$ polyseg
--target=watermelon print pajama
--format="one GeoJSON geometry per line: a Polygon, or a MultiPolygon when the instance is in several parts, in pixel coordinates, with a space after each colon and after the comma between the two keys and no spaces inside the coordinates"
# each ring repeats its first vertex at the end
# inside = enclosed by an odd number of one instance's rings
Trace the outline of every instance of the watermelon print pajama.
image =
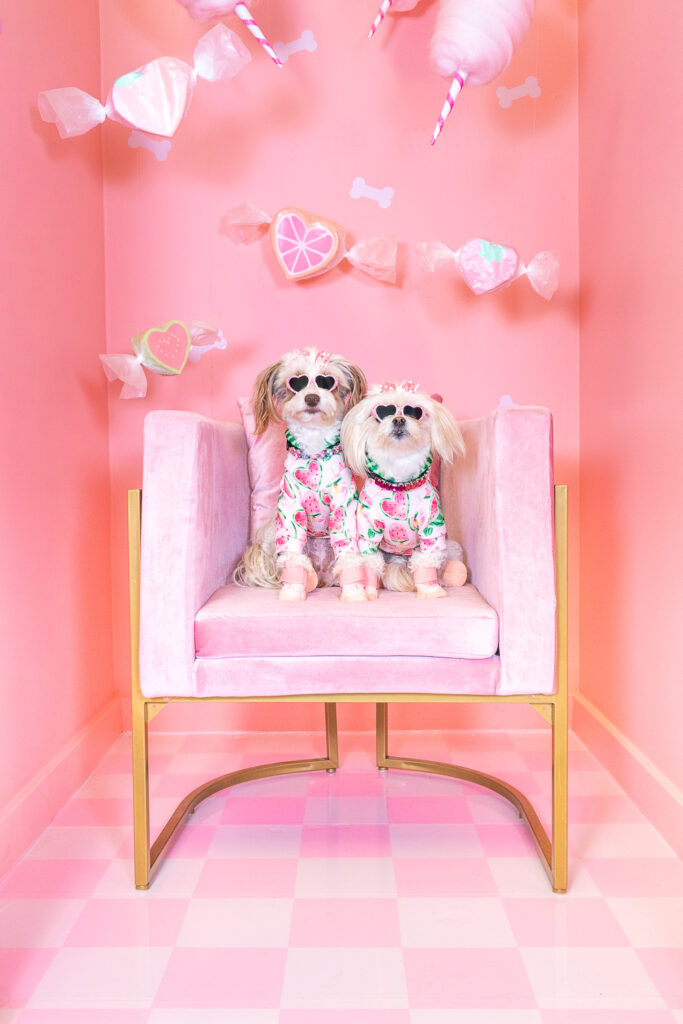
{"type": "Polygon", "coordinates": [[[303,554],[308,538],[329,537],[336,559],[349,552],[357,553],[356,505],[358,495],[353,477],[339,450],[310,458],[289,448],[286,456],[284,473],[281,481],[276,520],[276,550],[278,555],[289,553],[303,554]]]}
{"type": "Polygon", "coordinates": [[[373,554],[380,550],[389,554],[410,556],[415,550],[433,551],[435,555],[447,556],[446,529],[437,492],[429,479],[412,490],[394,490],[383,488],[368,476],[359,497],[357,519],[359,549],[362,555],[373,554]]]}

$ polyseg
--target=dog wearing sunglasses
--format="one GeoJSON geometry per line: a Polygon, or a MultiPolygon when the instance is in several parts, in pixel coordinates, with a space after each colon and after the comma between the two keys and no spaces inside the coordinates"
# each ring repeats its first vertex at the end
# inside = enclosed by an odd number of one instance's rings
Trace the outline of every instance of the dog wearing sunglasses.
{"type": "Polygon", "coordinates": [[[343,456],[340,441],[340,429],[344,414],[362,398],[368,385],[361,369],[342,357],[312,348],[290,352],[261,372],[255,383],[252,401],[256,433],[263,433],[272,422],[284,422],[287,450],[276,515],[246,551],[234,574],[235,581],[246,586],[280,587],[280,600],[302,601],[314,587],[340,584],[342,600],[365,601],[364,568],[358,549],[356,517],[357,493],[355,482],[343,456]]]}
{"type": "Polygon", "coordinates": [[[438,581],[440,571],[446,585],[459,586],[466,582],[467,572],[459,544],[448,541],[438,493],[430,478],[430,471],[435,455],[450,463],[456,455],[464,455],[464,443],[455,418],[441,403],[420,390],[414,382],[386,383],[374,389],[349,412],[342,425],[342,447],[351,471],[366,478],[359,499],[357,516],[358,542],[366,569],[366,594],[369,599],[377,597],[379,581],[388,589],[417,591],[418,597],[443,597],[447,593],[438,581]]]}

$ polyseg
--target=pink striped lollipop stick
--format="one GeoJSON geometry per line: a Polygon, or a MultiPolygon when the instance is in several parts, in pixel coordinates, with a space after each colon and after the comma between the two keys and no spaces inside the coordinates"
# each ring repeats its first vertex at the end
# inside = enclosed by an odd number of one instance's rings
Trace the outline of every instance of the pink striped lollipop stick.
{"type": "Polygon", "coordinates": [[[235,7],[235,12],[241,20],[245,26],[257,40],[277,66],[282,67],[282,62],[253,18],[249,10],[245,4],[240,2],[235,7]]]}
{"type": "Polygon", "coordinates": [[[393,1],[394,0],[383,0],[380,9],[368,34],[368,38],[372,38],[374,34],[389,10],[393,1]]]}
{"type": "Polygon", "coordinates": [[[454,77],[431,138],[430,143],[433,147],[443,129],[447,118],[451,112],[456,98],[462,89],[467,78],[467,71],[457,72],[454,77]]]}

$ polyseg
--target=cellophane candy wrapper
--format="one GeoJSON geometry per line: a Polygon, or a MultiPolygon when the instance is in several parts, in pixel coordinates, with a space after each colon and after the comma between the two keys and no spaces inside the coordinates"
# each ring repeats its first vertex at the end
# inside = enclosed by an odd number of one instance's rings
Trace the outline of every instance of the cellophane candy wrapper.
{"type": "Polygon", "coordinates": [[[108,118],[147,134],[171,139],[189,109],[197,76],[211,82],[231,78],[240,72],[251,59],[250,53],[238,36],[220,23],[200,38],[194,52],[194,67],[177,58],[161,57],[117,79],[112,87],[105,105],[78,88],[68,87],[40,92],[38,99],[39,112],[44,121],[55,123],[61,138],[70,138],[87,132],[108,118]]]}
{"type": "Polygon", "coordinates": [[[226,343],[221,331],[212,325],[201,322],[193,322],[189,328],[184,322],[175,320],[147,330],[135,336],[130,343],[134,354],[100,354],[100,359],[108,381],[120,380],[123,385],[119,397],[123,399],[143,398],[147,392],[147,381],[145,369],[161,375],[179,375],[189,359],[197,362],[203,351],[212,348],[226,348],[226,343]]]}
{"type": "Polygon", "coordinates": [[[458,250],[453,250],[440,241],[423,242],[416,246],[419,264],[425,271],[434,272],[452,262],[469,288],[477,295],[498,290],[509,285],[520,276],[527,276],[531,285],[539,295],[548,301],[554,295],[559,283],[559,263],[555,254],[549,251],[542,251],[535,255],[527,266],[522,263],[515,249],[479,238],[464,243],[458,250]]]}
{"type": "Polygon", "coordinates": [[[345,259],[358,269],[378,280],[395,284],[397,251],[396,240],[384,236],[360,241],[347,250],[344,228],[334,221],[295,207],[285,207],[271,218],[267,213],[249,204],[242,204],[229,210],[224,219],[225,232],[232,241],[238,244],[249,244],[264,233],[266,226],[270,225],[270,239],[275,258],[288,280],[303,280],[323,274],[345,259]]]}

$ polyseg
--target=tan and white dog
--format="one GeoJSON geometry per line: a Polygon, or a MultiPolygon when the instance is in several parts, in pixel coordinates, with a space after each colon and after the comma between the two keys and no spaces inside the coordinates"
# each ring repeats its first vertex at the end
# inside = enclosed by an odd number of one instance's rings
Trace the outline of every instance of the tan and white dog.
{"type": "Polygon", "coordinates": [[[245,552],[234,574],[235,581],[244,586],[280,587],[280,600],[303,600],[314,587],[340,584],[342,600],[365,600],[364,573],[358,549],[356,519],[357,493],[353,476],[344,459],[340,442],[341,423],[346,413],[363,397],[366,389],[366,379],[361,369],[342,357],[312,348],[290,352],[261,372],[254,385],[253,402],[256,432],[261,434],[273,421],[285,423],[287,451],[276,514],[245,552]]]}

